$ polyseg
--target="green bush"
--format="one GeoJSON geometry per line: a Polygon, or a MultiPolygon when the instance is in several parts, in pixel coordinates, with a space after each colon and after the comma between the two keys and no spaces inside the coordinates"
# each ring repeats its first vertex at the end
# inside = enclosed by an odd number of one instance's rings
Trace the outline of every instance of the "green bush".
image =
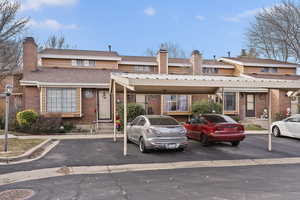
{"type": "Polygon", "coordinates": [[[18,125],[22,127],[29,127],[36,121],[38,117],[38,113],[32,110],[23,110],[25,111],[18,112],[16,117],[18,125]]]}
{"type": "Polygon", "coordinates": [[[193,115],[197,116],[203,114],[207,114],[212,113],[221,114],[222,112],[222,105],[219,103],[211,102],[204,100],[196,102],[192,105],[192,111],[193,115]]]}
{"type": "Polygon", "coordinates": [[[240,117],[236,115],[231,115],[230,117],[237,122],[240,122],[240,117]]]}
{"type": "Polygon", "coordinates": [[[287,117],[284,113],[280,112],[282,113],[276,113],[275,115],[275,119],[276,121],[280,121],[286,118],[287,117]]]}
{"type": "Polygon", "coordinates": [[[29,126],[22,126],[18,125],[16,128],[16,130],[21,132],[39,135],[40,134],[47,134],[60,133],[64,133],[65,131],[65,130],[62,125],[62,118],[57,116],[46,117],[42,116],[38,116],[34,123],[33,123],[29,126]]]}
{"type": "MultiPolygon", "coordinates": [[[[128,104],[127,105],[127,122],[129,122],[133,121],[136,117],[141,115],[145,115],[145,110],[141,105],[134,103],[130,103],[128,104]]],[[[121,126],[123,129],[124,115],[124,106],[122,103],[120,106],[119,104],[118,110],[119,116],[121,120],[121,126]]]]}

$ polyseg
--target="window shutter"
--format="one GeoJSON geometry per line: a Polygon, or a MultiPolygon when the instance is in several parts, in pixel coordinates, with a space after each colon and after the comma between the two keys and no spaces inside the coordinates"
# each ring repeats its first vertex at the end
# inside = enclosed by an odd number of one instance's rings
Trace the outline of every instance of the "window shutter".
{"type": "Polygon", "coordinates": [[[76,60],[72,60],[72,66],[77,66],[77,61],[76,60]]]}

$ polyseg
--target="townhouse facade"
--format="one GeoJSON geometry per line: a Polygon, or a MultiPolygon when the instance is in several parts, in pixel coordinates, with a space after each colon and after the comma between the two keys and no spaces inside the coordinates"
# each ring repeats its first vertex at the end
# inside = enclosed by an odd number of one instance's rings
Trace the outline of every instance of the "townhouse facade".
{"type": "MultiPolygon", "coordinates": [[[[73,121],[77,124],[88,124],[98,121],[103,123],[112,121],[112,98],[109,92],[110,84],[110,73],[115,72],[142,74],[158,74],[197,75],[226,76],[230,77],[243,76],[258,78],[295,80],[300,80],[300,76],[296,76],[297,64],[284,62],[268,59],[261,59],[247,56],[235,57],[225,57],[210,60],[204,59],[199,51],[194,50],[190,58],[169,58],[168,53],[164,48],[160,49],[156,57],[138,56],[123,56],[114,51],[95,51],[60,49],[45,49],[39,52],[33,38],[26,38],[23,44],[23,78],[19,81],[23,89],[23,101],[24,109],[33,109],[44,115],[60,114],[64,119],[73,121]]],[[[192,115],[191,108],[193,103],[202,100],[208,100],[222,102],[225,114],[238,116],[242,119],[262,119],[268,103],[268,91],[264,89],[234,88],[224,88],[224,94],[219,91],[214,95],[194,94],[186,95],[128,94],[128,102],[134,102],[143,106],[148,114],[164,114],[173,116],[181,121],[185,121],[192,115]]],[[[291,97],[286,90],[273,90],[272,96],[274,104],[272,119],[278,113],[285,113],[289,111],[299,113],[299,101],[297,97],[291,97]]],[[[121,104],[123,99],[122,94],[117,94],[116,104],[121,104]]]]}

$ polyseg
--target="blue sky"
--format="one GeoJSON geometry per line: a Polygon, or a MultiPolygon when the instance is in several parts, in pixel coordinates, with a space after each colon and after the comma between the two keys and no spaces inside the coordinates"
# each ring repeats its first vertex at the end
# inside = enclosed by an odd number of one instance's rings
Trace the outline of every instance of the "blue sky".
{"type": "Polygon", "coordinates": [[[185,0],[187,1],[178,0],[104,0],[22,0],[22,9],[19,15],[26,16],[30,16],[31,20],[28,35],[34,36],[41,43],[52,33],[64,34],[68,42],[80,49],[107,50],[107,45],[111,44],[113,49],[117,51],[122,55],[144,55],[147,48],[157,49],[159,44],[166,41],[170,41],[178,43],[188,54],[194,49],[198,49],[203,53],[205,58],[212,58],[214,54],[218,57],[227,55],[226,52],[231,51],[233,55],[238,55],[241,49],[246,47],[246,41],[244,33],[256,12],[263,7],[270,7],[279,1],[275,0],[185,0]]]}

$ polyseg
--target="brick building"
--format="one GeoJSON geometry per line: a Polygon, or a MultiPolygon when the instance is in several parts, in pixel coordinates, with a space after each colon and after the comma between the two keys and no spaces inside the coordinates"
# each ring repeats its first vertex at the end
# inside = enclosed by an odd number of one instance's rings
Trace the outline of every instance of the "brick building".
{"type": "MultiPolygon", "coordinates": [[[[26,38],[24,43],[23,77],[20,82],[23,87],[23,103],[25,109],[33,109],[44,115],[59,114],[64,118],[80,124],[89,124],[97,120],[101,122],[110,122],[112,118],[112,100],[109,92],[110,76],[111,72],[122,72],[146,74],[155,74],[202,75],[226,76],[230,77],[244,76],[256,78],[300,80],[300,76],[296,75],[297,64],[265,59],[254,58],[243,56],[235,58],[227,57],[209,60],[203,59],[199,51],[194,50],[190,58],[185,59],[168,57],[168,52],[163,48],[159,50],[156,57],[134,56],[123,56],[114,51],[97,51],[54,49],[45,49],[39,52],[33,38],[26,38]]],[[[259,119],[267,107],[268,99],[267,90],[260,89],[224,88],[224,96],[220,93],[213,95],[194,94],[190,95],[180,95],[128,94],[128,101],[141,104],[146,110],[148,114],[164,114],[171,115],[182,121],[187,120],[191,113],[191,106],[194,102],[204,99],[210,99],[214,101],[224,102],[224,113],[230,115],[237,115],[242,119],[259,119]]],[[[290,108],[294,112],[298,112],[298,101],[288,95],[287,91],[274,89],[272,95],[274,106],[272,117],[274,118],[276,113],[285,112],[290,108]]],[[[118,104],[122,102],[122,93],[116,96],[118,104]]]]}

